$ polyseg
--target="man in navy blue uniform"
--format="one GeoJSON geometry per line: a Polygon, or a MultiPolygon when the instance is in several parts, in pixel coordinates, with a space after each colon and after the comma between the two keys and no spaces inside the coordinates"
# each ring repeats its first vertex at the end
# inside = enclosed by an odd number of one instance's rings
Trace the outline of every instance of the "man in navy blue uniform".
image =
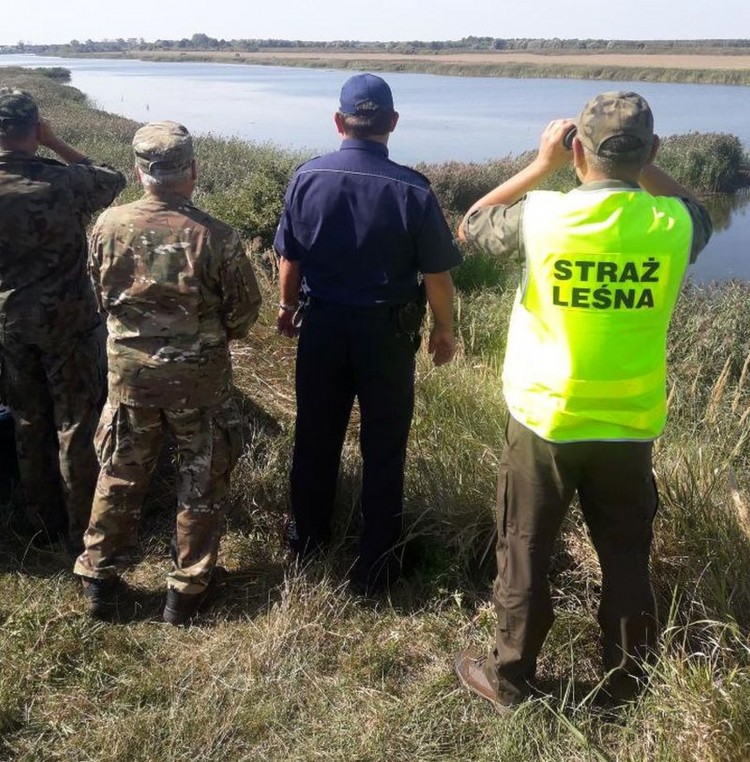
{"type": "Polygon", "coordinates": [[[453,285],[449,270],[462,261],[428,180],[422,174],[389,160],[387,142],[398,121],[389,84],[373,74],[357,74],[344,83],[334,121],[343,141],[339,150],[307,162],[298,168],[290,183],[274,245],[280,259],[280,300],[277,327],[282,336],[299,336],[296,373],[297,417],[290,497],[295,525],[291,548],[301,557],[324,546],[328,541],[342,446],[355,396],[360,406],[360,444],[363,462],[362,519],[359,554],[351,575],[354,588],[375,593],[394,581],[400,571],[397,548],[402,529],[403,482],[407,442],[413,412],[415,359],[426,298],[433,316],[428,348],[436,366],[451,361],[455,350],[453,330],[453,285]],[[301,289],[308,301],[300,329],[295,318],[301,289]]]}

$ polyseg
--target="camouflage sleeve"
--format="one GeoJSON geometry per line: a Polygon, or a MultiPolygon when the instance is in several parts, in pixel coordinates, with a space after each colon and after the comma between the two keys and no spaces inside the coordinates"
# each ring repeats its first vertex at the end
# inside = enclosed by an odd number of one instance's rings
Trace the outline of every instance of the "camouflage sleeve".
{"type": "Polygon", "coordinates": [[[253,268],[237,233],[233,231],[226,243],[221,262],[219,274],[223,298],[222,319],[229,339],[239,338],[245,335],[250,327],[257,319],[261,302],[261,296],[253,268]]]}
{"type": "Polygon", "coordinates": [[[693,226],[693,236],[690,257],[690,263],[694,263],[709,241],[713,231],[713,226],[707,210],[703,205],[695,201],[684,198],[682,200],[686,207],[692,220],[693,226]]]}
{"type": "Polygon", "coordinates": [[[524,203],[524,198],[511,205],[497,205],[485,207],[477,210],[464,222],[464,232],[468,241],[481,250],[497,256],[507,257],[515,261],[522,262],[524,258],[521,235],[521,221],[524,203]]]}
{"type": "Polygon", "coordinates": [[[74,193],[80,204],[84,213],[89,216],[110,205],[121,191],[125,188],[126,182],[125,176],[120,172],[106,165],[96,165],[84,162],[67,165],[74,193]]]}
{"type": "Polygon", "coordinates": [[[88,270],[99,311],[104,314],[102,299],[101,284],[100,274],[102,261],[101,256],[101,231],[104,214],[102,214],[96,222],[89,238],[88,261],[88,270]]]}

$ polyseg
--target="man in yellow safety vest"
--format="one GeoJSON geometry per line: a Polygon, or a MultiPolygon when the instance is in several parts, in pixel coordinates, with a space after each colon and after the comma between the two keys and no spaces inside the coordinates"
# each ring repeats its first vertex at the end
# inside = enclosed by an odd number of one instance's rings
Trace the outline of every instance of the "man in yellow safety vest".
{"type": "Polygon", "coordinates": [[[524,169],[474,203],[459,227],[459,238],[492,253],[517,259],[526,267],[511,315],[503,373],[503,389],[509,412],[505,446],[499,468],[497,566],[494,597],[497,616],[496,647],[487,658],[465,650],[456,657],[456,671],[462,684],[502,710],[517,704],[530,694],[537,658],[554,618],[547,578],[554,542],[576,491],[603,571],[599,612],[607,693],[617,700],[635,696],[643,683],[643,662],[655,644],[657,621],[648,568],[653,522],[658,500],[652,473],[652,445],[666,422],[666,340],[668,326],[687,267],[711,237],[711,224],[706,211],[693,194],[652,163],[659,146],[649,105],[633,92],[609,92],[589,100],[577,120],[555,119],[543,132],[537,157],[524,169]],[[566,193],[533,190],[544,178],[571,162],[582,185],[566,193]]]}

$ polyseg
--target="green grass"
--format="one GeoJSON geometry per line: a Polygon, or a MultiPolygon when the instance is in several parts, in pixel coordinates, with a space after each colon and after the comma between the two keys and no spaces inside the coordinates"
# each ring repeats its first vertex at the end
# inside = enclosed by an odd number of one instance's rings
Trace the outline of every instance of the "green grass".
{"type": "MultiPolygon", "coordinates": [[[[490,647],[495,626],[489,596],[493,565],[495,479],[506,413],[498,381],[506,328],[517,273],[482,257],[468,260],[457,272],[460,349],[454,364],[435,370],[423,349],[418,357],[417,402],[406,476],[407,537],[421,553],[422,568],[384,600],[373,604],[352,596],[344,585],[355,548],[359,459],[354,426],[346,441],[337,506],[337,545],[326,558],[303,571],[287,565],[283,545],[294,414],[294,344],[274,335],[275,287],[269,269],[259,268],[266,306],[249,339],[232,345],[247,447],[234,473],[220,562],[231,572],[213,606],[188,630],[160,624],[172,516],[174,463],[165,452],[142,521],[142,557],[127,577],[139,605],[132,622],[120,625],[90,622],[63,550],[34,550],[12,533],[13,511],[0,510],[0,759],[26,762],[236,760],[400,762],[470,760],[736,762],[750,758],[750,434],[750,287],[741,283],[706,289],[687,285],[673,322],[669,346],[670,423],[656,450],[655,464],[662,500],[655,530],[653,570],[663,629],[649,693],[614,716],[594,707],[590,694],[601,678],[595,615],[601,577],[579,511],[570,514],[553,563],[552,584],[558,616],[538,665],[547,694],[504,718],[460,689],[452,671],[452,655],[463,646],[490,647]]],[[[200,202],[236,220],[262,260],[274,211],[256,208],[258,197],[279,203],[272,189],[281,187],[296,158],[269,147],[206,138],[197,143],[203,173],[200,202]]],[[[120,167],[131,164],[128,143],[136,124],[90,110],[76,92],[27,72],[25,84],[37,94],[63,136],[120,167]]],[[[435,186],[455,213],[518,165],[511,159],[493,165],[434,167],[435,186]]]]}

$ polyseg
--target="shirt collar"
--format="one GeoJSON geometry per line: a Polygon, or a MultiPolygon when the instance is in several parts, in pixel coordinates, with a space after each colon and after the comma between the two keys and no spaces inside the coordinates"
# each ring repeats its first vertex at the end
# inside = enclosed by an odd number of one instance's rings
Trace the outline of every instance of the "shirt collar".
{"type": "Polygon", "coordinates": [[[603,179],[580,184],[576,190],[591,190],[614,189],[633,190],[641,189],[639,185],[633,182],[615,179],[603,179]]]}
{"type": "Polygon", "coordinates": [[[385,157],[388,157],[388,149],[386,145],[380,142],[366,139],[350,138],[346,138],[341,142],[340,150],[356,149],[370,151],[370,152],[379,154],[385,157]]]}
{"type": "Polygon", "coordinates": [[[146,188],[142,200],[150,202],[169,208],[177,208],[191,205],[191,198],[181,195],[168,190],[161,190],[156,193],[146,188]]]}

